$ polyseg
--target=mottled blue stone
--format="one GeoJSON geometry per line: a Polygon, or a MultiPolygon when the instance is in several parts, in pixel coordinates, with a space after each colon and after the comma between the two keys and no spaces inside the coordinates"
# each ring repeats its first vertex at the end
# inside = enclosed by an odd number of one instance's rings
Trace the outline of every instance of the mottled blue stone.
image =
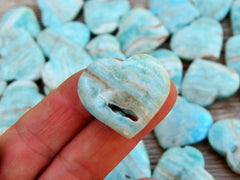
{"type": "Polygon", "coordinates": [[[231,21],[233,33],[235,35],[239,35],[240,33],[240,0],[235,0],[233,3],[231,10],[231,21]]]}
{"type": "Polygon", "coordinates": [[[144,141],[140,141],[136,147],[116,166],[109,174],[104,180],[133,180],[148,177],[150,178],[151,176],[151,170],[150,161],[148,155],[147,150],[143,142],[144,141]]]}
{"type": "Polygon", "coordinates": [[[223,120],[217,121],[212,127],[209,132],[208,139],[211,146],[214,150],[222,156],[224,156],[228,165],[235,173],[240,174],[240,119],[225,119],[223,120]]]}
{"type": "Polygon", "coordinates": [[[159,110],[166,100],[170,90],[170,79],[168,73],[159,62],[159,61],[152,57],[151,56],[142,54],[143,55],[136,55],[128,59],[121,61],[111,58],[105,58],[95,61],[84,71],[79,80],[78,89],[79,96],[85,108],[99,120],[119,133],[127,138],[132,138],[146,126],[159,110]]]}
{"type": "Polygon", "coordinates": [[[84,18],[86,23],[90,29],[92,33],[97,34],[110,33],[114,31],[118,27],[120,18],[129,11],[130,7],[130,3],[126,0],[110,0],[112,1],[106,0],[89,0],[85,2],[84,7],[84,18]]]}
{"type": "Polygon", "coordinates": [[[53,26],[57,26],[63,24],[72,20],[77,16],[83,5],[83,0],[38,0],[38,5],[42,13],[41,18],[42,16],[42,23],[47,27],[53,26]]]}
{"type": "Polygon", "coordinates": [[[9,85],[6,88],[0,101],[0,134],[2,133],[8,128],[12,125],[26,112],[34,106],[44,98],[44,96],[43,95],[39,93],[39,91],[38,87],[34,82],[26,80],[18,80],[20,81],[15,81],[9,85]]]}
{"type": "Polygon", "coordinates": [[[0,79],[4,80],[9,81],[16,79],[22,79],[35,80],[39,79],[41,75],[41,71],[45,61],[44,57],[40,49],[33,39],[30,34],[23,29],[17,28],[17,29],[13,28],[3,32],[0,31],[0,53],[2,57],[0,63],[0,79]]]}
{"type": "Polygon", "coordinates": [[[161,21],[171,34],[172,33],[173,33],[180,29],[189,24],[196,18],[200,15],[197,9],[187,0],[149,0],[149,3],[150,11],[154,13],[161,21]]]}
{"type": "Polygon", "coordinates": [[[86,49],[91,57],[94,61],[101,58],[114,58],[125,59],[125,55],[121,52],[120,48],[120,44],[117,38],[109,34],[104,34],[106,35],[100,35],[92,39],[86,47],[86,49]]]}
{"type": "Polygon", "coordinates": [[[191,180],[214,180],[214,179],[204,168],[204,163],[205,165],[204,159],[200,151],[199,152],[196,148],[190,147],[183,147],[185,148],[173,147],[175,148],[171,148],[164,153],[160,159],[155,169],[152,177],[158,180],[191,180]]]}
{"type": "Polygon", "coordinates": [[[183,66],[182,62],[178,57],[178,56],[173,53],[173,52],[166,49],[158,49],[148,54],[150,55],[157,59],[161,62],[168,72],[170,77],[174,83],[176,87],[178,94],[180,93],[180,89],[182,81],[183,71],[183,66]]]}
{"type": "Polygon", "coordinates": [[[225,98],[230,96],[234,94],[238,90],[239,84],[239,77],[237,72],[230,68],[219,63],[201,59],[197,59],[192,63],[187,71],[183,80],[182,87],[182,95],[189,100],[203,106],[208,106],[212,104],[216,98],[225,98]]]}
{"type": "Polygon", "coordinates": [[[121,48],[124,53],[127,57],[137,54],[142,53],[147,53],[153,50],[163,43],[168,37],[169,35],[167,30],[166,29],[158,19],[158,18],[154,16],[151,12],[145,9],[133,9],[123,16],[120,22],[119,26],[119,30],[117,34],[117,38],[119,39],[121,46],[121,48]]]}
{"type": "Polygon", "coordinates": [[[232,0],[190,0],[195,6],[199,11],[201,16],[208,17],[215,19],[219,21],[225,18],[229,11],[232,3],[232,0]]]}
{"type": "Polygon", "coordinates": [[[80,22],[70,22],[63,25],[51,27],[46,29],[40,33],[37,39],[37,41],[46,56],[49,57],[54,47],[57,42],[62,40],[66,40],[80,46],[81,47],[85,47],[85,45],[89,42],[90,36],[90,32],[86,25],[80,22]]]}
{"type": "Polygon", "coordinates": [[[220,23],[213,19],[207,18],[202,18],[195,21],[190,25],[180,30],[173,35],[171,39],[170,46],[171,48],[177,55],[186,60],[192,60],[198,58],[217,59],[220,57],[220,53],[222,48],[223,38],[223,31],[221,26],[220,23]]]}
{"type": "Polygon", "coordinates": [[[11,28],[23,28],[28,32],[34,37],[37,37],[41,29],[40,30],[40,26],[35,14],[32,9],[31,9],[27,7],[15,7],[17,8],[13,8],[6,12],[2,17],[0,24],[0,31],[7,31],[11,28]]]}
{"type": "Polygon", "coordinates": [[[236,35],[238,36],[234,36],[228,40],[226,44],[225,55],[225,59],[227,66],[237,71],[240,78],[240,35],[236,35]]]}
{"type": "Polygon", "coordinates": [[[162,148],[169,148],[175,146],[182,146],[192,144],[194,144],[203,140],[207,137],[209,130],[213,123],[213,120],[210,113],[204,108],[199,105],[192,103],[188,102],[185,98],[179,96],[173,108],[163,121],[160,122],[159,125],[155,127],[154,131],[158,140],[162,148]]]}
{"type": "Polygon", "coordinates": [[[3,80],[0,79],[0,99],[4,91],[7,86],[7,82],[3,80]]]}
{"type": "Polygon", "coordinates": [[[83,48],[80,47],[72,43],[65,42],[63,41],[59,41],[55,46],[52,52],[49,60],[45,65],[43,68],[42,73],[42,79],[45,85],[48,89],[48,92],[56,88],[64,81],[69,77],[75,73],[87,67],[92,61],[90,57],[83,48]]]}

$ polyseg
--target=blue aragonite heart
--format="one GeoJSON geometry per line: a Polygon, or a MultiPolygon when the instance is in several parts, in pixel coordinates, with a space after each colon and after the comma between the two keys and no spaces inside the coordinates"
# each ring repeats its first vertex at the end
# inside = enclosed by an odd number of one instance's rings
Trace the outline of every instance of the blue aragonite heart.
{"type": "Polygon", "coordinates": [[[41,17],[42,19],[42,23],[47,27],[53,26],[57,26],[63,24],[72,20],[77,16],[83,5],[83,0],[38,0],[38,6],[42,13],[41,17]]]}
{"type": "Polygon", "coordinates": [[[90,57],[83,48],[80,47],[72,43],[67,42],[63,41],[59,41],[55,46],[52,52],[49,60],[45,65],[43,68],[42,73],[42,78],[45,85],[48,89],[48,93],[52,90],[58,87],[62,82],[75,73],[85,68],[90,64],[92,63],[92,61],[90,57]]]}
{"type": "Polygon", "coordinates": [[[182,95],[189,100],[203,106],[208,106],[212,104],[216,98],[223,98],[228,97],[234,94],[238,90],[239,84],[239,77],[236,71],[221,64],[214,62],[206,60],[201,59],[197,59],[192,63],[187,71],[183,80],[182,87],[182,95]]]}
{"type": "Polygon", "coordinates": [[[16,79],[21,79],[36,80],[40,78],[41,74],[42,67],[44,66],[45,60],[43,55],[40,49],[28,32],[21,28],[12,28],[7,31],[1,32],[0,30],[0,53],[2,57],[0,63],[0,79],[4,80],[9,81],[16,79]]]}
{"type": "Polygon", "coordinates": [[[22,28],[26,30],[28,32],[34,37],[37,37],[41,30],[39,23],[33,10],[27,7],[15,7],[17,8],[13,8],[8,11],[2,16],[0,24],[0,32],[7,31],[12,28],[22,28]]]}
{"type": "Polygon", "coordinates": [[[159,110],[167,98],[170,91],[170,79],[168,73],[159,62],[159,61],[152,57],[151,56],[142,54],[143,55],[136,55],[128,59],[121,61],[111,58],[105,58],[95,61],[84,71],[79,80],[78,91],[81,101],[88,111],[92,114],[99,120],[119,133],[127,138],[132,138],[146,126],[159,110]]]}
{"type": "Polygon", "coordinates": [[[34,82],[26,80],[18,80],[20,81],[15,81],[9,85],[6,88],[0,101],[0,134],[2,133],[8,128],[12,125],[26,112],[34,106],[44,98],[44,96],[43,95],[39,93],[39,90],[37,86],[34,82]]]}
{"type": "Polygon", "coordinates": [[[3,80],[0,79],[0,99],[4,91],[7,86],[7,82],[3,80]]]}
{"type": "Polygon", "coordinates": [[[235,0],[233,3],[231,10],[231,16],[230,14],[231,20],[232,28],[234,36],[235,35],[239,35],[240,33],[240,0],[235,0]]]}
{"type": "Polygon", "coordinates": [[[178,94],[180,93],[180,89],[182,81],[183,71],[183,66],[182,62],[178,57],[177,55],[176,55],[172,52],[166,49],[158,49],[148,54],[159,60],[167,70],[169,74],[170,77],[174,83],[176,87],[178,94]]]}
{"type": "Polygon", "coordinates": [[[197,9],[187,0],[149,0],[149,3],[150,11],[154,13],[161,21],[171,34],[172,33],[173,33],[180,29],[189,24],[196,18],[200,15],[197,9]]]}
{"type": "Polygon", "coordinates": [[[190,147],[183,147],[185,148],[173,147],[175,148],[171,148],[164,153],[160,159],[154,171],[152,178],[159,180],[214,180],[214,179],[204,168],[204,163],[205,165],[204,159],[200,151],[199,152],[196,148],[190,147]]]}
{"type": "Polygon", "coordinates": [[[215,151],[226,158],[226,161],[228,165],[235,173],[240,174],[240,123],[240,119],[226,119],[218,121],[212,126],[212,127],[209,132],[208,139],[211,146],[215,151]]]}
{"type": "Polygon", "coordinates": [[[217,59],[220,57],[220,53],[222,48],[223,38],[223,31],[221,26],[220,23],[215,20],[208,18],[202,18],[195,21],[190,25],[180,30],[173,35],[171,39],[170,46],[171,48],[177,55],[186,60],[192,60],[198,58],[217,59]]]}
{"type": "Polygon", "coordinates": [[[188,102],[184,97],[179,96],[173,108],[170,112],[165,118],[159,125],[155,127],[154,131],[159,142],[161,146],[166,149],[175,146],[182,146],[192,144],[199,142],[203,140],[207,137],[209,130],[213,123],[213,120],[210,113],[204,108],[196,104],[188,102]]]}
{"type": "Polygon", "coordinates": [[[150,161],[148,155],[147,150],[145,146],[143,141],[140,141],[136,147],[116,166],[109,174],[104,180],[132,180],[149,177],[150,179],[151,175],[151,170],[150,161]]]}
{"type": "Polygon", "coordinates": [[[127,57],[137,54],[142,53],[148,53],[156,48],[160,45],[167,39],[169,35],[166,29],[158,19],[152,13],[145,9],[133,9],[123,16],[120,22],[119,26],[119,30],[117,36],[120,42],[122,50],[127,57]]]}
{"type": "Polygon", "coordinates": [[[208,17],[215,19],[219,21],[225,18],[229,11],[232,3],[232,0],[190,0],[195,6],[199,11],[201,16],[208,17]]]}
{"type": "Polygon", "coordinates": [[[73,21],[65,24],[48,28],[42,31],[39,35],[37,39],[37,41],[46,56],[49,57],[54,47],[57,42],[62,40],[66,40],[75,44],[81,47],[85,47],[85,46],[88,42],[90,38],[90,32],[86,25],[80,22],[73,21]]]}
{"type": "Polygon", "coordinates": [[[130,3],[126,0],[110,0],[112,1],[106,0],[89,0],[85,2],[84,7],[84,18],[87,25],[90,29],[92,33],[97,34],[111,33],[112,32],[118,27],[120,18],[130,10],[130,3]]]}
{"type": "Polygon", "coordinates": [[[120,44],[117,38],[109,34],[103,34],[105,35],[100,35],[92,39],[86,47],[86,49],[91,57],[94,61],[101,58],[114,58],[125,59],[125,55],[121,52],[120,48],[120,44]]]}
{"type": "Polygon", "coordinates": [[[228,40],[226,44],[225,55],[225,59],[227,66],[237,71],[240,78],[240,35],[236,35],[238,36],[234,36],[228,40]]]}

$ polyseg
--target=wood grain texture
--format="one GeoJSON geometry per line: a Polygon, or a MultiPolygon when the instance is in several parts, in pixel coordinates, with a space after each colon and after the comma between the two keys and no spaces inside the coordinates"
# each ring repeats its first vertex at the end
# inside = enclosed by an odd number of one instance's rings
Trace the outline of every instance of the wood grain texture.
{"type": "MultiPolygon", "coordinates": [[[[206,165],[206,169],[213,175],[216,180],[239,180],[240,176],[235,174],[230,170],[225,162],[224,158],[220,157],[219,155],[215,153],[209,145],[207,140],[203,141],[203,142],[193,145],[203,153],[205,159],[206,165]]],[[[215,121],[226,118],[240,118],[240,90],[232,97],[227,99],[217,100],[212,106],[208,108],[210,111],[215,121]]],[[[159,145],[153,132],[149,133],[144,139],[144,141],[147,147],[151,162],[152,170],[155,167],[161,155],[164,151],[159,145]]],[[[36,0],[0,0],[0,16],[9,9],[16,6],[21,6],[26,5],[34,9],[34,10],[40,20],[40,12],[36,4],[36,0]]],[[[225,43],[228,38],[232,36],[231,28],[230,23],[229,17],[221,22],[224,30],[224,46],[225,48],[225,43]]],[[[147,0],[130,0],[132,7],[141,7],[148,8],[147,0]]],[[[224,47],[219,62],[224,63],[224,47]]],[[[160,47],[169,48],[169,41],[168,41],[160,47]]],[[[189,65],[189,62],[184,62],[184,69],[186,70],[189,65]]],[[[82,14],[80,14],[77,20],[83,21],[82,14]]]]}

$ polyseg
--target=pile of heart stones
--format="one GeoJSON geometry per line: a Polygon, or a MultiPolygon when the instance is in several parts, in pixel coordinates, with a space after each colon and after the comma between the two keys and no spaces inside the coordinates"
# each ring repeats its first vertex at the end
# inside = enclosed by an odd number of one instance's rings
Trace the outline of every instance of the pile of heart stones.
{"type": "Polygon", "coordinates": [[[41,12],[41,18],[44,29],[42,29],[33,10],[27,7],[16,7],[8,11],[2,16],[0,24],[0,52],[1,56],[0,67],[0,134],[4,132],[26,112],[44,98],[36,83],[40,78],[44,85],[45,96],[56,88],[65,80],[76,72],[85,68],[94,61],[101,58],[115,58],[124,59],[137,54],[150,54],[166,68],[177,89],[179,95],[175,105],[169,114],[154,130],[160,146],[166,150],[160,159],[152,175],[151,173],[150,162],[143,140],[135,148],[105,179],[136,179],[146,177],[151,177],[162,180],[169,179],[187,179],[206,180],[215,179],[204,168],[204,159],[200,151],[190,145],[200,142],[207,138],[211,146],[217,153],[225,158],[228,165],[235,173],[240,174],[240,119],[223,119],[215,123],[211,115],[207,109],[215,100],[230,97],[238,91],[239,87],[240,65],[240,0],[148,0],[149,9],[132,9],[128,0],[76,0],[72,1],[58,0],[38,0],[38,5],[41,12]],[[225,18],[230,13],[233,35],[223,48],[223,28],[219,22],[225,18]],[[220,57],[220,52],[225,47],[225,65],[216,62],[220,57]],[[192,61],[183,78],[183,66],[182,61],[192,61]],[[82,10],[85,23],[78,21],[74,21],[82,10]],[[170,43],[170,49],[162,49],[161,46],[168,39],[170,43]]]}

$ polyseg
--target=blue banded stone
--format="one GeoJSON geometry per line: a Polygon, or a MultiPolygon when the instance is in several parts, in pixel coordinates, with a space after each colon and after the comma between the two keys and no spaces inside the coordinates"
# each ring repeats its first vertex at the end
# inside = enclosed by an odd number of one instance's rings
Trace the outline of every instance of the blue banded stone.
{"type": "Polygon", "coordinates": [[[45,85],[48,89],[48,93],[52,90],[56,88],[64,81],[69,77],[75,73],[87,67],[92,61],[90,57],[83,48],[80,47],[72,43],[70,43],[63,41],[59,41],[55,46],[52,52],[49,60],[45,65],[43,68],[42,73],[42,79],[45,85]]]}
{"type": "Polygon", "coordinates": [[[190,25],[180,30],[173,35],[171,39],[170,46],[171,48],[177,55],[186,60],[192,60],[198,58],[217,59],[220,57],[220,53],[222,48],[223,38],[223,31],[221,26],[220,23],[213,19],[207,18],[202,18],[195,21],[190,25]]]}
{"type": "Polygon", "coordinates": [[[0,101],[0,134],[2,133],[8,128],[12,125],[26,112],[34,106],[44,98],[44,97],[41,93],[40,95],[38,87],[34,82],[27,80],[17,80],[19,81],[14,81],[14,82],[7,86],[0,101]]]}
{"type": "Polygon", "coordinates": [[[0,31],[7,31],[12,28],[22,28],[26,30],[28,32],[34,37],[37,37],[41,30],[40,25],[33,10],[27,7],[15,7],[17,8],[13,8],[8,11],[2,16],[0,24],[0,31]]]}
{"type": "Polygon", "coordinates": [[[154,13],[161,21],[171,34],[172,33],[173,33],[180,29],[189,24],[196,18],[200,15],[197,9],[187,0],[149,0],[149,3],[150,11],[154,13]]]}
{"type": "Polygon", "coordinates": [[[199,11],[201,16],[207,17],[215,19],[219,21],[225,18],[229,11],[232,3],[232,0],[190,0],[195,6],[199,11]]]}
{"type": "Polygon", "coordinates": [[[234,172],[238,174],[240,174],[240,119],[222,119],[224,120],[217,121],[212,127],[209,132],[208,139],[211,146],[216,152],[225,158],[228,165],[232,170],[234,172]]]}
{"type": "Polygon", "coordinates": [[[40,49],[33,39],[30,34],[23,29],[17,28],[17,29],[13,28],[3,32],[0,31],[0,52],[1,56],[0,67],[0,79],[7,81],[10,81],[15,79],[19,80],[20,79],[36,80],[40,78],[41,74],[42,67],[44,66],[45,60],[43,55],[40,49]]]}
{"type": "Polygon", "coordinates": [[[146,126],[159,110],[167,98],[170,90],[170,79],[168,73],[156,59],[148,55],[141,54],[143,55],[136,55],[123,61],[118,60],[111,58],[105,58],[95,61],[84,71],[79,80],[78,89],[79,96],[82,103],[89,112],[99,120],[114,130],[127,138],[132,138],[146,126]]]}
{"type": "Polygon", "coordinates": [[[210,113],[204,108],[199,105],[192,103],[188,102],[184,97],[179,96],[173,108],[163,121],[160,122],[158,126],[155,127],[154,131],[158,140],[162,148],[168,148],[176,146],[183,146],[197,143],[203,140],[207,137],[209,130],[213,123],[213,120],[210,113]]]}
{"type": "Polygon", "coordinates": [[[7,82],[3,80],[0,79],[0,99],[4,91],[7,86],[7,82]]]}
{"type": "Polygon", "coordinates": [[[232,5],[230,17],[231,19],[232,30],[234,35],[239,35],[240,33],[240,0],[235,0],[232,5]]]}
{"type": "Polygon", "coordinates": [[[182,87],[182,95],[190,101],[198,104],[204,106],[208,106],[212,104],[216,98],[224,98],[229,97],[237,91],[239,87],[239,77],[236,71],[223,65],[219,63],[201,59],[195,59],[187,71],[183,80],[182,87]]]}
{"type": "Polygon", "coordinates": [[[90,29],[92,33],[97,34],[111,33],[112,32],[118,27],[120,18],[129,11],[130,7],[130,4],[128,0],[110,0],[112,1],[106,0],[89,0],[85,2],[84,7],[84,18],[87,25],[90,29]]]}
{"type": "Polygon", "coordinates": [[[151,170],[150,161],[148,155],[147,150],[145,146],[143,141],[140,141],[134,149],[117,165],[108,175],[104,180],[132,180],[149,177],[150,179],[151,175],[151,170]]]}
{"type": "Polygon", "coordinates": [[[121,45],[121,49],[127,57],[137,54],[144,53],[149,53],[160,45],[168,38],[169,34],[165,27],[162,24],[151,12],[145,9],[133,9],[123,16],[120,22],[119,26],[119,30],[117,36],[119,40],[121,45]]]}
{"type": "Polygon", "coordinates": [[[125,55],[121,52],[120,48],[120,44],[117,38],[109,34],[103,34],[105,35],[100,35],[92,39],[86,47],[86,49],[91,57],[94,61],[101,58],[114,58],[125,59],[125,55]]]}
{"type": "Polygon", "coordinates": [[[183,66],[182,62],[177,55],[176,56],[173,52],[166,49],[158,49],[148,54],[150,55],[157,59],[161,62],[168,72],[171,79],[174,83],[176,87],[178,94],[180,93],[180,89],[182,81],[183,71],[183,66]]]}
{"type": "Polygon", "coordinates": [[[240,35],[236,35],[238,36],[234,36],[229,39],[228,40],[226,44],[225,55],[225,59],[227,66],[235,70],[236,70],[240,78],[240,35]]]}
{"type": "Polygon", "coordinates": [[[192,180],[214,180],[214,179],[211,174],[208,173],[204,168],[205,164],[203,156],[200,151],[199,151],[195,148],[186,146],[188,147],[181,148],[177,147],[175,147],[171,148],[165,152],[164,153],[160,159],[154,171],[152,178],[154,178],[160,180],[192,180]]]}
{"type": "Polygon", "coordinates": [[[77,16],[81,9],[83,5],[83,0],[38,0],[38,6],[42,13],[41,18],[42,16],[42,22],[44,26],[48,27],[53,26],[53,27],[56,26],[61,25],[67,22],[71,21],[77,16]]]}
{"type": "Polygon", "coordinates": [[[46,56],[49,57],[53,49],[55,44],[59,41],[63,40],[68,41],[77,45],[81,47],[85,47],[85,46],[88,42],[90,38],[90,32],[86,25],[80,22],[75,21],[71,22],[70,22],[63,25],[51,27],[46,29],[40,33],[37,39],[38,43],[46,56]]]}

